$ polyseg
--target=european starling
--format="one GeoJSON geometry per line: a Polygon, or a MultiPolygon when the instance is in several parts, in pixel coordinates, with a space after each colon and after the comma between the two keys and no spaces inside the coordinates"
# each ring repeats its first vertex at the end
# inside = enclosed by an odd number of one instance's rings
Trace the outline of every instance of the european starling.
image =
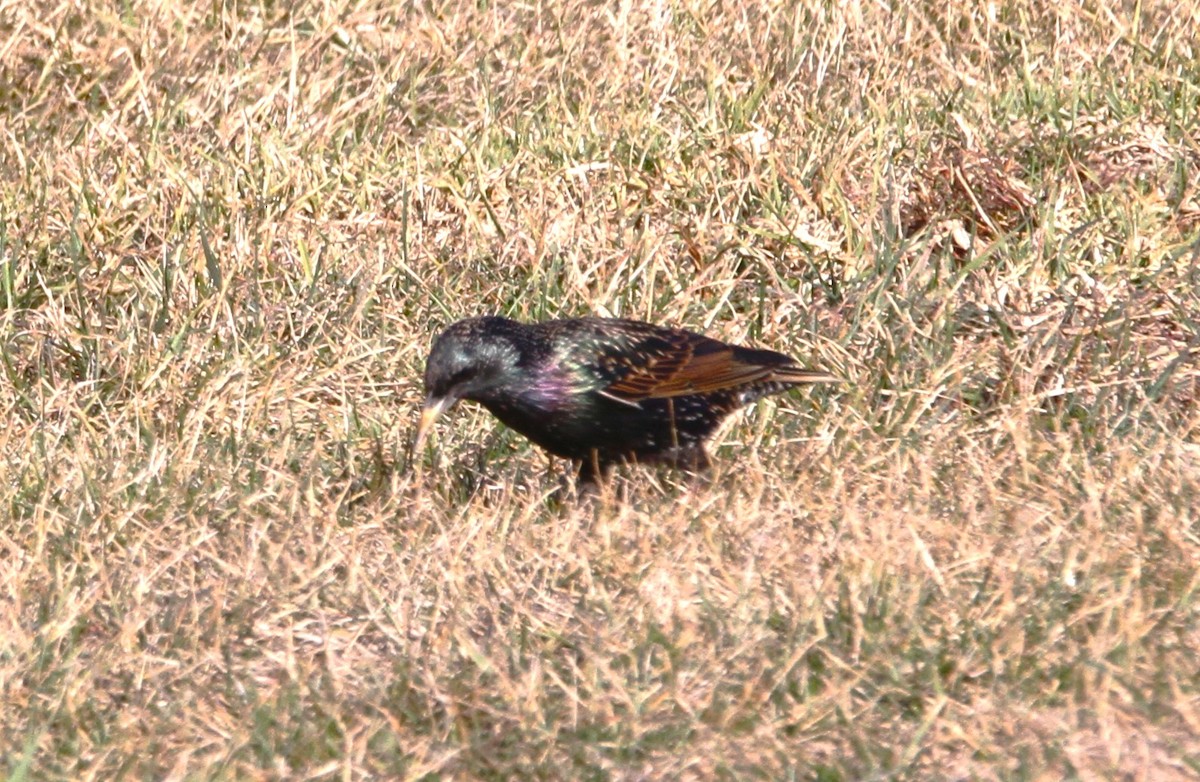
{"type": "Polygon", "coordinates": [[[477,317],[452,323],[434,342],[425,371],[426,400],[415,441],[418,448],[439,415],[463,398],[480,403],[502,422],[551,453],[578,462],[581,483],[596,483],[616,462],[667,463],[695,470],[710,464],[703,443],[725,416],[749,402],[800,384],[838,382],[831,374],[802,368],[789,357],[777,352],[731,345],[692,332],[623,319],[584,318],[525,324],[501,317],[477,317]]]}

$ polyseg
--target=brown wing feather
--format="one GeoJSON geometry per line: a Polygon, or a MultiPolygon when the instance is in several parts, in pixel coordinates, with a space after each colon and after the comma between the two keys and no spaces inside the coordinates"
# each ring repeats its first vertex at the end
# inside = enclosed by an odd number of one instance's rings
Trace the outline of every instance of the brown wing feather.
{"type": "Polygon", "coordinates": [[[604,388],[606,394],[627,399],[664,398],[706,393],[742,387],[772,378],[778,370],[788,368],[783,355],[762,351],[753,351],[732,346],[698,335],[685,332],[674,332],[667,348],[651,344],[661,340],[655,338],[645,342],[650,349],[643,352],[634,352],[638,360],[624,362],[627,373],[604,388]],[[769,363],[753,360],[768,357],[769,363]]]}
{"type": "Polygon", "coordinates": [[[554,323],[555,329],[569,326],[575,332],[568,344],[573,357],[564,357],[563,362],[583,368],[582,376],[599,383],[591,389],[616,401],[633,405],[647,398],[669,398],[749,387],[762,383],[800,384],[805,383],[836,382],[838,378],[823,372],[802,369],[789,357],[780,353],[731,345],[688,331],[664,328],[638,321],[615,319],[580,319],[554,323]]]}

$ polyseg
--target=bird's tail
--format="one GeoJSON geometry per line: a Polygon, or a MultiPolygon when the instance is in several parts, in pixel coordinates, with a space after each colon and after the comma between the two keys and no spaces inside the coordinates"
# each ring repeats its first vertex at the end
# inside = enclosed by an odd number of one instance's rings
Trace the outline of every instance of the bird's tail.
{"type": "Polygon", "coordinates": [[[806,369],[796,366],[784,366],[772,368],[770,380],[783,383],[795,384],[841,383],[843,379],[823,371],[806,369]]]}

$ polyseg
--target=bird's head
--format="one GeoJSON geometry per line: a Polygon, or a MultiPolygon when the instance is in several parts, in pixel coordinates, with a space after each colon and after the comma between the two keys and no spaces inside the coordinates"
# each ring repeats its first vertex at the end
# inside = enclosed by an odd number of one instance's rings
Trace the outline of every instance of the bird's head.
{"type": "Polygon", "coordinates": [[[428,357],[424,379],[426,398],[418,427],[414,448],[419,448],[439,416],[462,399],[485,400],[503,386],[509,374],[515,370],[520,354],[510,335],[519,324],[501,317],[480,317],[455,322],[438,336],[428,357]]]}

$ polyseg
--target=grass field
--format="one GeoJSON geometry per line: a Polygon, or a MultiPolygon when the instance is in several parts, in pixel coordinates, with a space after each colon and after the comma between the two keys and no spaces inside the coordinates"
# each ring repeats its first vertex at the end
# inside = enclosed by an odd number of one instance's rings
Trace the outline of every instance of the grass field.
{"type": "Polygon", "coordinates": [[[1181,2],[801,2],[319,3],[0,1],[0,772],[10,779],[1179,780],[1200,776],[1200,11],[1181,2]],[[593,313],[643,318],[787,352],[847,382],[764,400],[721,430],[711,482],[696,484],[671,471],[629,468],[597,502],[559,502],[566,469],[469,404],[443,418],[431,448],[410,452],[426,351],[448,322],[485,311],[530,320],[593,313]]]}

